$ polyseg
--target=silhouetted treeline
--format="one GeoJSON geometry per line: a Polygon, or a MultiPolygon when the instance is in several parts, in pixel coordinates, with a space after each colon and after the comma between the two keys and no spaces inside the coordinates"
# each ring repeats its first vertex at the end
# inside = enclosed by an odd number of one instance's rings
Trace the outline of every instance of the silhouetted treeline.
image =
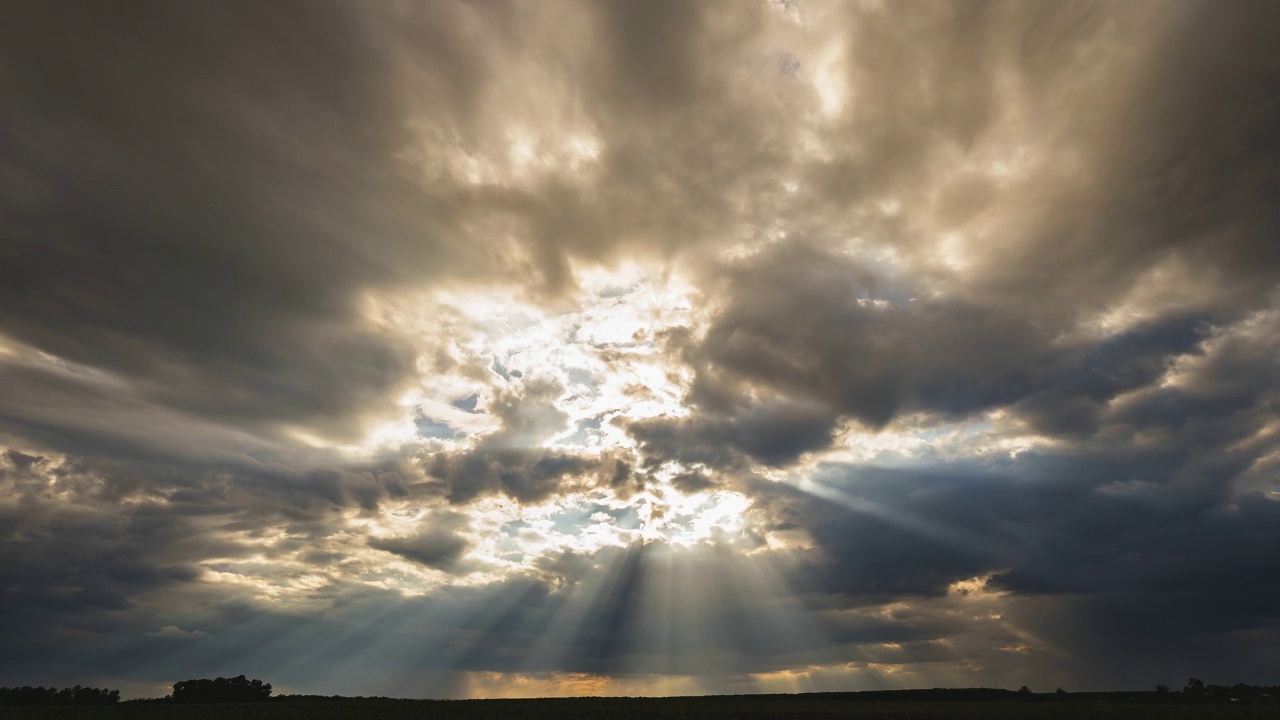
{"type": "MultiPolygon", "coordinates": [[[[1173,691],[1163,684],[1150,691],[1066,692],[1060,688],[1053,692],[1034,692],[1024,686],[1019,691],[985,688],[946,688],[868,691],[836,694],[859,700],[883,700],[974,701],[984,702],[1004,700],[1027,702],[1082,701],[1190,704],[1199,703],[1229,703],[1252,704],[1280,703],[1280,686],[1252,686],[1240,683],[1231,686],[1208,685],[1192,677],[1182,691],[1173,691]]],[[[816,692],[815,696],[828,694],[816,692]]]]}
{"type": "MultiPolygon", "coordinates": [[[[1181,693],[1177,693],[1184,702],[1227,703],[1233,702],[1254,704],[1280,701],[1280,686],[1252,686],[1240,683],[1230,686],[1207,684],[1196,678],[1190,678],[1181,693]]],[[[1156,689],[1160,694],[1171,696],[1176,694],[1161,686],[1156,689]]]]}
{"type": "Polygon", "coordinates": [[[87,706],[112,704],[119,701],[120,694],[118,690],[111,690],[76,686],[70,688],[36,687],[27,686],[10,688],[6,687],[0,688],[0,706],[87,706]]]}
{"type": "MultiPolygon", "coordinates": [[[[693,696],[678,698],[577,698],[573,700],[588,704],[627,700],[676,704],[693,708],[718,706],[728,702],[744,702],[757,707],[779,702],[789,707],[824,706],[832,702],[964,702],[985,703],[998,702],[1031,703],[1081,702],[1105,704],[1190,704],[1197,703],[1280,704],[1280,688],[1237,684],[1233,686],[1206,685],[1192,681],[1184,691],[1172,691],[1162,685],[1153,690],[1138,691],[1068,692],[1060,688],[1051,692],[1034,692],[1025,686],[1017,691],[999,688],[944,688],[786,694],[757,694],[737,696],[693,696]]],[[[287,703],[434,702],[450,702],[399,699],[386,697],[302,695],[282,695],[271,698],[272,702],[287,703]]]]}
{"type": "Polygon", "coordinates": [[[265,701],[271,696],[272,686],[257,679],[249,680],[243,675],[232,678],[219,677],[215,679],[193,679],[174,683],[170,700],[177,703],[211,703],[254,702],[265,701]]]}

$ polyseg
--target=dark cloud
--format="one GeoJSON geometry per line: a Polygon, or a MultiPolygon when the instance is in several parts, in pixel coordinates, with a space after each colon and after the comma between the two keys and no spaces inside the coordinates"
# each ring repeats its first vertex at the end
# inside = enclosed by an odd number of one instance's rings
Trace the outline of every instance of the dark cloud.
{"type": "Polygon", "coordinates": [[[1026,318],[956,300],[941,302],[915,296],[910,287],[895,287],[854,259],[806,244],[789,243],[752,259],[729,271],[723,307],[714,317],[704,337],[683,351],[700,371],[691,400],[714,407],[733,400],[734,384],[756,383],[830,407],[878,428],[900,412],[931,407],[961,413],[1000,403],[1025,392],[1031,381],[1028,365],[1041,361],[1042,348],[1050,340],[1026,318]]]}
{"type": "Polygon", "coordinates": [[[177,518],[164,518],[160,526],[119,514],[108,502],[73,502],[101,492],[102,481],[86,468],[64,464],[54,466],[42,457],[38,462],[12,463],[13,456],[24,454],[9,450],[10,467],[0,467],[0,484],[7,499],[0,507],[0,552],[4,568],[0,581],[3,609],[0,625],[12,644],[7,657],[16,658],[41,651],[43,645],[72,642],[75,636],[112,623],[112,614],[136,609],[142,597],[196,581],[202,574],[195,562],[204,557],[200,539],[173,536],[170,546],[158,549],[152,542],[166,539],[163,527],[182,523],[177,518]]]}
{"type": "Polygon", "coordinates": [[[1126,91],[1113,94],[1105,116],[1106,134],[1096,146],[1098,183],[1091,191],[1089,214],[1057,231],[1062,242],[1038,242],[1022,251],[1039,259],[1023,264],[1024,254],[1010,258],[1007,267],[1023,266],[1021,283],[1029,291],[1034,271],[1056,267],[1057,273],[1047,273],[1051,293],[1087,278],[1123,285],[1133,272],[1174,252],[1203,271],[1226,273],[1234,286],[1222,289],[1227,293],[1258,291],[1274,283],[1280,257],[1266,235],[1277,221],[1274,204],[1265,201],[1279,185],[1280,176],[1270,159],[1277,150],[1275,135],[1264,130],[1278,119],[1280,111],[1256,92],[1280,77],[1280,62],[1266,49],[1265,36],[1280,23],[1276,8],[1242,6],[1224,11],[1208,3],[1190,5],[1129,79],[1126,91]],[[1109,259],[1109,267],[1088,273],[1086,263],[1095,266],[1103,258],[1109,259]],[[1191,58],[1198,53],[1208,53],[1202,61],[1191,58]]]}
{"type": "Polygon", "coordinates": [[[5,456],[12,465],[19,471],[26,471],[36,464],[43,462],[45,459],[38,455],[30,455],[13,449],[5,450],[5,456]]]}
{"type": "Polygon", "coordinates": [[[672,458],[688,464],[715,466],[733,465],[735,449],[767,465],[784,465],[794,462],[803,452],[824,448],[830,444],[835,417],[832,411],[820,404],[800,402],[779,402],[754,406],[740,414],[685,418],[658,417],[626,424],[626,429],[653,464],[672,458]]]}
{"type": "MultiPolygon", "coordinates": [[[[1053,453],[1027,453],[998,464],[953,463],[898,470],[860,466],[829,466],[813,480],[827,490],[811,494],[767,484],[755,488],[796,509],[773,511],[782,527],[805,527],[822,553],[811,579],[812,589],[849,595],[857,604],[875,604],[896,596],[939,597],[957,582],[991,574],[989,588],[1011,593],[1014,600],[1059,598],[1070,614],[1056,614],[1053,623],[1031,620],[1046,642],[1074,645],[1073,633],[1086,633],[1097,646],[1085,656],[1096,666],[1073,669],[1101,683],[1105,674],[1098,666],[1122,668],[1132,657],[1174,654],[1185,667],[1203,667],[1202,652],[1222,647],[1239,633],[1265,634],[1275,623],[1274,549],[1280,537],[1272,528],[1279,505],[1264,492],[1232,493],[1232,482],[1271,447],[1242,448],[1237,444],[1271,416],[1270,409],[1257,409],[1252,427],[1235,417],[1223,418],[1228,428],[1203,428],[1197,435],[1218,435],[1217,444],[1176,449],[1155,444],[1142,448],[1103,445],[1053,453]],[[1119,655],[1112,661],[1099,659],[1097,647],[1114,642],[1119,655]]],[[[1240,651],[1258,654],[1265,646],[1249,644],[1240,651]]]]}
{"type": "Polygon", "coordinates": [[[501,493],[524,502],[536,501],[555,494],[585,487],[595,477],[616,485],[629,478],[629,467],[622,457],[579,454],[542,447],[545,440],[568,428],[568,415],[559,409],[555,402],[565,389],[556,382],[543,379],[525,379],[518,388],[498,393],[487,410],[501,421],[501,428],[484,436],[464,450],[437,452],[426,458],[422,466],[427,474],[444,484],[444,494],[454,503],[464,503],[486,494],[501,493]]]}
{"type": "Polygon", "coordinates": [[[371,547],[389,552],[426,566],[438,569],[448,569],[454,566],[469,547],[469,542],[447,529],[433,529],[424,533],[407,537],[374,538],[369,541],[371,547]]]}
{"type": "Polygon", "coordinates": [[[704,473],[694,472],[689,473],[683,473],[673,478],[671,482],[674,487],[683,492],[691,494],[715,487],[715,482],[704,473]]]}
{"type": "Polygon", "coordinates": [[[0,273],[6,311],[1,321],[4,333],[65,358],[122,374],[156,402],[208,415],[269,419],[328,418],[339,429],[349,413],[378,400],[404,377],[413,359],[404,342],[362,327],[352,300],[357,289],[394,276],[393,263],[439,256],[427,243],[412,249],[391,225],[412,195],[387,164],[402,131],[393,97],[385,92],[390,59],[376,50],[365,26],[337,7],[281,6],[254,18],[225,7],[189,12],[154,4],[117,15],[86,6],[46,12],[31,6],[6,10],[5,63],[14,112],[6,115],[11,191],[4,195],[7,242],[0,273]],[[353,181],[372,194],[349,192],[353,181]]]}
{"type": "Polygon", "coordinates": [[[1173,314],[1108,336],[1073,339],[1046,330],[1035,317],[961,300],[928,298],[924,288],[912,288],[880,276],[856,260],[805,244],[789,243],[730,268],[724,277],[719,308],[702,338],[679,332],[670,335],[673,348],[697,373],[688,399],[704,411],[689,418],[644,420],[627,426],[654,463],[667,458],[712,465],[731,464],[734,448],[771,466],[793,463],[802,452],[827,448],[842,414],[878,430],[905,413],[926,412],[942,418],[963,417],[995,408],[1010,407],[1040,431],[1053,435],[1086,436],[1097,430],[1100,415],[1114,398],[1157,381],[1182,356],[1195,353],[1213,328],[1211,316],[1199,313],[1173,314]],[[781,396],[784,400],[760,400],[761,391],[781,396]]]}
{"type": "MultiPolygon", "coordinates": [[[[521,501],[532,502],[573,487],[579,487],[602,466],[599,460],[566,452],[532,448],[516,448],[496,447],[483,440],[476,447],[461,452],[434,454],[423,466],[427,474],[445,484],[445,495],[455,502],[464,503],[485,494],[502,493],[521,501]]],[[[608,469],[615,469],[611,462],[608,469]]]]}

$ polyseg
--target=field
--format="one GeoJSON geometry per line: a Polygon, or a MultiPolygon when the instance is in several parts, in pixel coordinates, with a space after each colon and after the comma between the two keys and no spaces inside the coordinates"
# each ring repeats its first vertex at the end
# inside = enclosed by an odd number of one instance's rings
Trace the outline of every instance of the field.
{"type": "Polygon", "coordinates": [[[739,718],[746,720],[809,720],[852,717],[873,720],[941,720],[949,718],[997,718],[1010,720],[1188,718],[1280,718],[1280,706],[1191,705],[1161,704],[1127,701],[1122,698],[1098,700],[1059,699],[1037,701],[871,700],[839,695],[776,695],[667,698],[596,698],[444,701],[367,699],[333,699],[273,700],[265,703],[216,705],[179,705],[124,703],[115,706],[80,708],[0,708],[0,716],[6,720],[334,720],[399,720],[403,719],[512,720],[519,718],[552,718],[572,720],[709,720],[739,718]]]}

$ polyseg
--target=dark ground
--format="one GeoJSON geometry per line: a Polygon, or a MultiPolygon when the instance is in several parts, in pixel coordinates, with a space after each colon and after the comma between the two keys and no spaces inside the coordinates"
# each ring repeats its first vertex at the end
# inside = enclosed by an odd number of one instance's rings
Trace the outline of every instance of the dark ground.
{"type": "Polygon", "coordinates": [[[150,702],[129,702],[100,707],[0,708],[2,720],[53,720],[57,719],[116,720],[305,720],[435,718],[465,720],[489,720],[527,718],[560,718],[584,720],[678,720],[742,718],[748,720],[775,720],[849,717],[875,719],[1005,718],[1009,719],[1152,718],[1280,718],[1280,705],[1160,704],[1125,694],[1056,697],[1039,695],[1028,698],[985,700],[867,698],[843,694],[813,694],[805,695],[735,696],[668,698],[596,698],[444,701],[334,698],[276,698],[264,703],[213,705],[179,705],[150,702]]]}

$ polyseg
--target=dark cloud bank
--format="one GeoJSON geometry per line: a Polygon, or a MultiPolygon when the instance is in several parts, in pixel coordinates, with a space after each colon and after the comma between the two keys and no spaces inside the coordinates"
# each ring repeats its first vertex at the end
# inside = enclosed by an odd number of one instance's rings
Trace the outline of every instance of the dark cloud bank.
{"type": "Polygon", "coordinates": [[[889,3],[884,7],[667,3],[427,4],[231,3],[129,5],[17,2],[0,16],[0,441],[0,674],[7,683],[161,685],[178,677],[244,672],[312,692],[451,694],[465,672],[707,675],[703,689],[736,690],[749,674],[849,663],[863,669],[820,688],[893,685],[867,666],[908,667],[912,684],[1022,684],[1098,688],[1205,679],[1270,683],[1280,668],[1280,199],[1279,6],[1268,3],[889,3]],[[695,280],[705,325],[656,329],[672,366],[689,371],[688,415],[615,420],[636,445],[596,456],[540,446],[569,424],[556,402],[566,389],[527,377],[504,384],[484,407],[500,428],[462,448],[424,444],[355,461],[296,435],[348,443],[420,373],[420,348],[363,312],[369,292],[511,285],[550,305],[574,294],[573,264],[625,260],[676,263],[695,280]],[[474,570],[465,502],[492,497],[533,504],[582,488],[636,486],[671,461],[682,464],[676,487],[744,492],[772,532],[802,532],[809,542],[763,554],[764,536],[678,552],[662,542],[554,557],[485,586],[443,585],[413,598],[357,581],[356,553],[370,551],[457,577],[474,570]],[[539,120],[592,131],[600,149],[592,173],[511,181],[465,178],[464,160],[505,154],[507,126],[539,120]],[[959,426],[975,438],[966,451],[860,461],[820,454],[877,433],[945,433],[959,426]],[[437,508],[414,534],[350,539],[344,521],[375,518],[393,500],[437,508]],[[813,53],[779,73],[777,57],[820,24],[844,98],[827,108],[813,53]],[[308,567],[345,576],[273,604],[229,580],[256,572],[308,588],[308,567]],[[802,468],[810,491],[760,476],[802,468]],[[986,443],[999,434],[1038,438],[1024,450],[986,443]]]}

